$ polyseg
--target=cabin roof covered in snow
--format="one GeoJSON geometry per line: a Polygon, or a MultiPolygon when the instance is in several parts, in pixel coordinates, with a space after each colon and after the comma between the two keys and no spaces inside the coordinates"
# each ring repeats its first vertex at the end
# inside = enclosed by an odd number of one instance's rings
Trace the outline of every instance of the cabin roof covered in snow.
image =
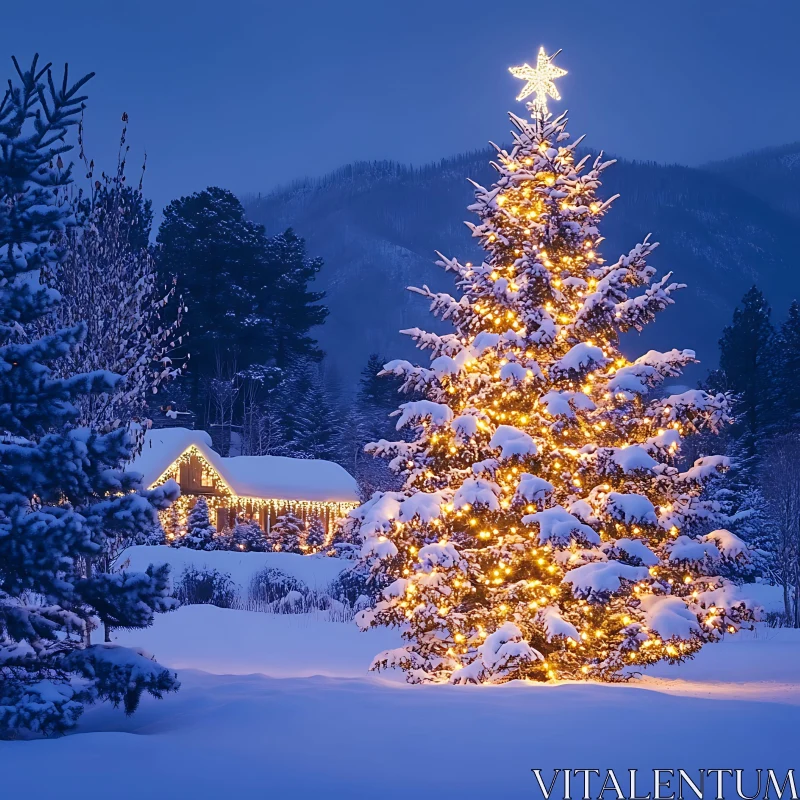
{"type": "Polygon", "coordinates": [[[213,450],[210,435],[204,431],[175,427],[150,430],[146,434],[141,454],[131,461],[125,469],[142,473],[144,486],[150,486],[192,445],[200,452],[237,496],[274,499],[340,502],[359,502],[357,481],[342,467],[331,461],[270,456],[245,456],[223,457],[213,450]]]}

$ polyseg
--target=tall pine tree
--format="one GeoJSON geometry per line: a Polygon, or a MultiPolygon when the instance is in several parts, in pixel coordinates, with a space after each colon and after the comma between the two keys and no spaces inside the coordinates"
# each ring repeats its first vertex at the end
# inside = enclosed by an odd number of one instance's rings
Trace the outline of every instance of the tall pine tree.
{"type": "Polygon", "coordinates": [[[275,361],[279,367],[285,368],[295,359],[302,358],[319,361],[323,355],[316,341],[308,334],[313,327],[323,324],[329,310],[319,302],[325,297],[323,292],[310,290],[308,286],[323,266],[322,258],[308,258],[304,239],[298,237],[291,228],[284,232],[267,239],[264,258],[265,266],[263,276],[258,276],[263,281],[270,301],[270,315],[275,361]]]}
{"type": "Polygon", "coordinates": [[[774,343],[774,330],[770,319],[771,311],[763,293],[754,285],[744,295],[740,305],[734,312],[732,323],[724,329],[720,343],[720,369],[724,377],[726,389],[734,394],[735,435],[742,438],[747,459],[752,461],[757,454],[759,438],[764,434],[769,419],[770,385],[770,366],[772,350],[774,343]]]}
{"type": "Polygon", "coordinates": [[[49,66],[39,67],[37,56],[26,72],[14,61],[17,76],[0,103],[0,518],[0,736],[63,732],[74,725],[85,704],[104,698],[134,711],[144,690],[156,696],[179,687],[175,675],[138,652],[90,642],[95,617],[108,626],[147,627],[156,610],[169,608],[167,567],[149,568],[146,573],[106,573],[93,569],[94,561],[106,551],[109,540],[147,530],[155,520],[155,510],[167,507],[179,491],[173,481],[151,492],[137,491],[139,475],[118,469],[132,454],[128,433],[122,428],[104,435],[74,425],[79,415],[75,401],[88,393],[113,391],[120,378],[103,370],[56,380],[47,365],[72,352],[86,332],[81,323],[35,339],[42,319],[58,304],[59,294],[40,283],[40,274],[52,274],[54,236],[74,222],[63,199],[72,171],[61,158],[71,148],[64,140],[86,100],[80,93],[90,75],[70,85],[66,67],[61,83],[54,82],[49,66]]]}
{"type": "MultiPolygon", "coordinates": [[[[224,372],[244,375],[253,367],[271,368],[270,383],[279,380],[281,372],[297,359],[319,361],[323,355],[309,331],[324,322],[328,312],[320,302],[324,294],[307,288],[322,266],[322,260],[307,257],[304,241],[290,230],[269,239],[261,226],[249,221],[239,200],[229,191],[213,186],[205,190],[174,201],[167,206],[158,234],[160,275],[164,282],[175,278],[189,308],[186,327],[190,327],[189,402],[201,425],[208,424],[210,386],[224,372]]],[[[246,412],[239,398],[235,411],[238,417],[246,412]]]]}
{"type": "Polygon", "coordinates": [[[309,360],[300,360],[290,365],[288,378],[280,388],[281,402],[280,420],[284,441],[284,453],[293,457],[331,460],[336,458],[340,421],[338,408],[326,381],[326,377],[319,365],[309,360]]]}
{"type": "Polygon", "coordinates": [[[800,304],[795,300],[791,305],[786,319],[781,326],[776,338],[777,346],[776,369],[771,389],[774,396],[777,413],[777,425],[782,432],[797,431],[800,426],[800,304]]]}
{"type": "MultiPolygon", "coordinates": [[[[218,357],[234,359],[246,327],[248,348],[265,348],[270,338],[269,329],[252,318],[254,299],[248,285],[250,275],[258,270],[263,249],[263,230],[247,219],[240,202],[231,192],[217,187],[210,188],[173,201],[164,210],[164,218],[158,233],[158,268],[162,283],[167,284],[176,278],[190,311],[187,322],[191,332],[189,341],[189,394],[192,410],[201,414],[201,425],[206,423],[202,398],[205,384],[216,377],[218,357]]],[[[240,369],[249,365],[242,359],[236,363],[240,369]]]]}

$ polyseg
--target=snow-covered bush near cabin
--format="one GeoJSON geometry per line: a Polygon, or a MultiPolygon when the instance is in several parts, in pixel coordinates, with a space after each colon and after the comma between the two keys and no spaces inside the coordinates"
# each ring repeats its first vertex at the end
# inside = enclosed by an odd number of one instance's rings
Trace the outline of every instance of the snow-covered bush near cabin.
{"type": "Polygon", "coordinates": [[[174,594],[177,600],[183,605],[209,604],[224,608],[233,608],[237,603],[237,590],[229,574],[220,572],[215,569],[200,569],[188,566],[174,585],[174,594]]]}
{"type": "Polygon", "coordinates": [[[309,553],[314,553],[321,552],[325,544],[326,538],[326,534],[324,524],[320,518],[316,517],[309,523],[303,544],[305,548],[304,552],[309,553]]]}
{"type": "Polygon", "coordinates": [[[294,514],[287,511],[284,515],[280,516],[267,535],[268,549],[278,552],[303,553],[301,546],[306,536],[306,529],[302,519],[294,514]]]}
{"type": "Polygon", "coordinates": [[[342,572],[328,587],[328,594],[341,602],[346,603],[354,607],[361,605],[366,601],[375,601],[380,591],[368,574],[357,568],[357,566],[342,572]]]}
{"type": "Polygon", "coordinates": [[[300,580],[286,574],[275,568],[268,567],[256,574],[251,580],[247,599],[249,610],[272,610],[273,606],[284,598],[291,592],[308,593],[306,585],[300,580]]]}
{"type": "Polygon", "coordinates": [[[329,621],[351,621],[356,611],[366,607],[375,590],[368,581],[369,577],[353,569],[351,562],[319,555],[311,556],[276,552],[202,551],[186,548],[135,546],[125,551],[119,558],[129,569],[138,569],[153,563],[171,570],[170,594],[184,605],[209,604],[225,608],[280,614],[324,612],[329,621]],[[302,601],[293,592],[302,596],[302,601]]]}
{"type": "Polygon", "coordinates": [[[302,581],[275,568],[266,568],[254,576],[250,584],[247,597],[240,606],[247,610],[281,614],[296,614],[320,611],[328,612],[332,621],[351,621],[357,611],[367,603],[367,599],[360,590],[358,579],[350,579],[339,576],[325,588],[321,590],[311,588],[302,581]]]}
{"type": "Polygon", "coordinates": [[[188,514],[186,535],[173,540],[172,544],[177,547],[184,546],[200,550],[208,550],[213,549],[216,535],[216,529],[210,520],[207,498],[200,496],[188,514]]]}
{"type": "Polygon", "coordinates": [[[272,549],[263,530],[256,521],[252,519],[236,523],[233,528],[224,530],[212,539],[209,549],[224,550],[234,550],[258,552],[265,552],[272,549]]]}

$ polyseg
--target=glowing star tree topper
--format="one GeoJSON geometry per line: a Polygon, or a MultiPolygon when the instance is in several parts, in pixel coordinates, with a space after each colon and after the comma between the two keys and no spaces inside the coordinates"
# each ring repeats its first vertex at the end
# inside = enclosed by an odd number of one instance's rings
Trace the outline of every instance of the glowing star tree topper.
{"type": "Polygon", "coordinates": [[[566,70],[554,66],[552,61],[562,51],[560,50],[548,57],[542,46],[538,53],[536,69],[526,63],[521,66],[508,68],[511,74],[527,83],[516,98],[519,102],[534,93],[536,98],[527,105],[534,117],[538,116],[546,117],[548,113],[547,102],[547,95],[556,100],[560,101],[561,97],[554,83],[554,79],[559,78],[567,74],[566,70]]]}

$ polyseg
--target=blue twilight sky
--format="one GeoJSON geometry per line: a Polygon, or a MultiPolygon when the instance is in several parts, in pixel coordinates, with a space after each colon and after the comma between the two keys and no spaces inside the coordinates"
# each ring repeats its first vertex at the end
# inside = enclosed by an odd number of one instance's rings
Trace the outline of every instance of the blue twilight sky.
{"type": "Polygon", "coordinates": [[[484,0],[215,0],[42,0],[3,4],[2,77],[10,73],[12,52],[26,62],[35,51],[57,63],[68,60],[74,72],[95,70],[88,110],[87,149],[101,163],[112,165],[121,112],[129,112],[133,164],[148,153],[147,190],[158,209],[173,197],[216,184],[240,192],[263,191],[306,174],[317,175],[353,160],[387,158],[418,164],[506,138],[508,109],[524,110],[513,100],[520,86],[506,68],[534,58],[539,45],[564,51],[556,62],[570,72],[559,84],[564,102],[551,104],[552,110],[570,108],[573,132],[588,132],[587,144],[628,157],[693,164],[800,139],[800,104],[796,102],[799,77],[800,2],[793,0],[577,0],[562,2],[484,0]]]}

